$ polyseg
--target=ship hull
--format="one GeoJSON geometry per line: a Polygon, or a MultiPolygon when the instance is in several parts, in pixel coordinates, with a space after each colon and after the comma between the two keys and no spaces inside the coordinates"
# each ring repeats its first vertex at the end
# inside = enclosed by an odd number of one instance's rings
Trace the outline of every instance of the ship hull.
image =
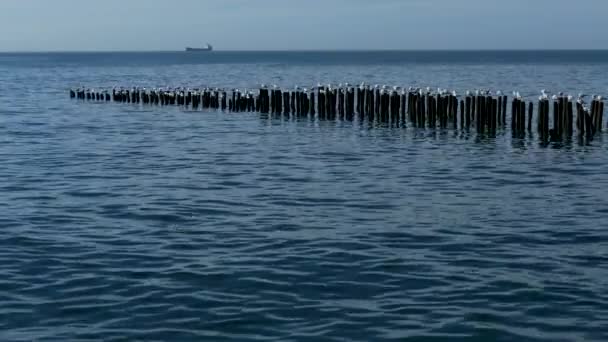
{"type": "Polygon", "coordinates": [[[207,48],[193,48],[187,47],[186,50],[188,52],[211,52],[212,50],[213,49],[207,48]]]}

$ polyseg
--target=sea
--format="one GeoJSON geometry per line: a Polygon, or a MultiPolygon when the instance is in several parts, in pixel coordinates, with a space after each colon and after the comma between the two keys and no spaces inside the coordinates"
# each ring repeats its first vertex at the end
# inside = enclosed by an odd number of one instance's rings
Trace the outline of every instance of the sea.
{"type": "Polygon", "coordinates": [[[227,52],[206,53],[162,52],[0,53],[0,341],[572,341],[608,341],[608,129],[592,138],[543,143],[534,132],[514,136],[508,128],[493,135],[450,129],[436,130],[345,121],[186,109],[182,107],[70,100],[69,88],[156,87],[220,87],[253,90],[264,84],[290,88],[342,83],[454,89],[460,94],[468,90],[517,91],[527,101],[536,101],[541,92],[608,96],[608,51],[381,51],[227,52]]]}

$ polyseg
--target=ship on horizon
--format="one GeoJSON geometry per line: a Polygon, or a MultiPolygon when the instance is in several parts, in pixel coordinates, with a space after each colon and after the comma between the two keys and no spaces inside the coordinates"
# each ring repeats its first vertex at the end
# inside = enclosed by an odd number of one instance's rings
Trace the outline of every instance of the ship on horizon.
{"type": "Polygon", "coordinates": [[[188,52],[209,52],[213,51],[213,46],[208,43],[202,48],[198,48],[186,47],[185,51],[186,50],[188,52]]]}

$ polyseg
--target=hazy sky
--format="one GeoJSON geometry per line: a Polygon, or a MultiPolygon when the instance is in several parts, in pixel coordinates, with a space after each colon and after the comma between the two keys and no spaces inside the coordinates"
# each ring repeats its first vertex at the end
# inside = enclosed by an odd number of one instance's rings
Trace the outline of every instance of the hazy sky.
{"type": "Polygon", "coordinates": [[[608,49],[608,0],[140,0],[0,0],[0,51],[111,50],[180,50],[187,46],[199,46],[209,41],[218,50],[298,50],[323,49],[608,49]]]}

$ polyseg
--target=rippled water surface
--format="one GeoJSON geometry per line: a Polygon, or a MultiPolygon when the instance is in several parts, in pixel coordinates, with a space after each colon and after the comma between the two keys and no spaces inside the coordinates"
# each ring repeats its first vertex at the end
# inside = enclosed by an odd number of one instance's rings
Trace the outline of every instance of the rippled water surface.
{"type": "Polygon", "coordinates": [[[72,86],[159,85],[254,87],[260,82],[288,85],[339,82],[437,86],[459,89],[486,87],[536,96],[538,89],[608,94],[608,60],[606,52],[348,53],[215,53],[209,55],[177,53],[125,54],[0,54],[0,229],[0,341],[59,340],[185,340],[370,341],[389,340],[446,341],[608,341],[608,137],[602,134],[589,143],[577,141],[542,146],[534,136],[518,140],[505,131],[492,138],[459,132],[366,126],[353,122],[324,122],[263,117],[258,114],[191,111],[176,108],[70,101],[66,90],[72,86]]]}

